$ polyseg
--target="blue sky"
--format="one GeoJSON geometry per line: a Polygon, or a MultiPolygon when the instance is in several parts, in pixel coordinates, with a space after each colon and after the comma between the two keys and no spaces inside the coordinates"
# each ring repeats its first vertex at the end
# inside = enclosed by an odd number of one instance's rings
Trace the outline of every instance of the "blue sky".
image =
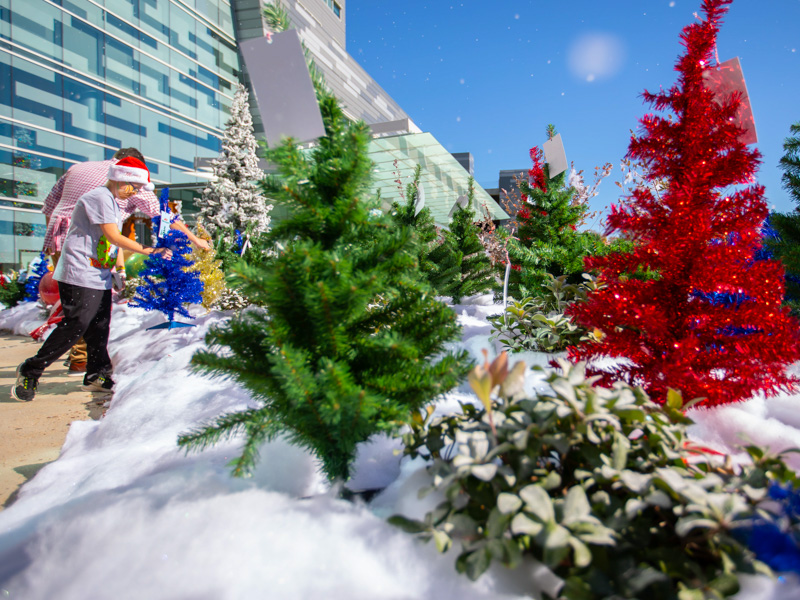
{"type": "MultiPolygon", "coordinates": [[[[568,159],[590,176],[594,167],[610,161],[615,167],[592,202],[593,209],[603,209],[618,199],[615,183],[623,178],[618,165],[626,153],[630,132],[649,108],[642,103],[641,91],[670,87],[676,80],[674,65],[682,50],[678,34],[700,8],[701,0],[576,0],[561,2],[495,0],[491,2],[434,0],[391,3],[350,0],[347,4],[347,50],[398,103],[423,130],[430,131],[450,152],[473,152],[476,180],[484,187],[496,187],[500,169],[528,169],[528,149],[545,141],[545,126],[552,122],[562,135],[568,159]]],[[[768,203],[781,212],[795,208],[781,184],[778,163],[790,125],[800,120],[800,0],[734,0],[718,37],[719,61],[740,57],[754,112],[763,161],[757,180],[765,186],[768,203]]]]}

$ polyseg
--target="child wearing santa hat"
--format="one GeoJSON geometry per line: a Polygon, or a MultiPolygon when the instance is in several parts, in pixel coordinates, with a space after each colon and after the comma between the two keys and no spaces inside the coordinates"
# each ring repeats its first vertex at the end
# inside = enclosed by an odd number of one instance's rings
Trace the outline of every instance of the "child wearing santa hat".
{"type": "Polygon", "coordinates": [[[114,383],[111,378],[112,366],[107,350],[110,321],[112,277],[111,269],[115,266],[117,247],[148,255],[157,253],[168,259],[172,258],[170,249],[146,247],[121,235],[119,230],[121,213],[115,198],[124,200],[134,195],[142,188],[153,189],[148,168],[142,161],[133,157],[127,157],[110,166],[106,184],[83,195],[75,207],[59,261],[53,275],[58,284],[64,317],[35,355],[22,363],[17,370],[17,380],[12,390],[12,396],[21,401],[29,401],[34,399],[39,379],[45,369],[67,351],[83,335],[88,349],[87,368],[83,389],[89,391],[112,392],[114,383]]]}

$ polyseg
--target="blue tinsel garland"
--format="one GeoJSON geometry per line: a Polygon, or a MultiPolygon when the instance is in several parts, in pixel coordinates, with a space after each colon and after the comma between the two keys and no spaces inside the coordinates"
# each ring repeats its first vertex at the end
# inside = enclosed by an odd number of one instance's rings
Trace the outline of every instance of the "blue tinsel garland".
{"type": "Polygon", "coordinates": [[[705,300],[714,305],[721,305],[727,307],[734,307],[738,309],[742,303],[754,299],[745,294],[737,293],[706,292],[696,289],[691,292],[691,296],[698,299],[705,300]]]}

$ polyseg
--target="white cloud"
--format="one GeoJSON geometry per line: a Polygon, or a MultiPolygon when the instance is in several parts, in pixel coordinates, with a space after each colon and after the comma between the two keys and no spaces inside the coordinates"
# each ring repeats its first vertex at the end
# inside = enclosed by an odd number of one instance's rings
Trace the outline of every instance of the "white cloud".
{"type": "Polygon", "coordinates": [[[622,41],[618,38],[609,34],[593,33],[583,35],[574,41],[568,50],[568,65],[572,74],[582,80],[590,82],[610,77],[618,73],[624,63],[625,51],[622,41]]]}

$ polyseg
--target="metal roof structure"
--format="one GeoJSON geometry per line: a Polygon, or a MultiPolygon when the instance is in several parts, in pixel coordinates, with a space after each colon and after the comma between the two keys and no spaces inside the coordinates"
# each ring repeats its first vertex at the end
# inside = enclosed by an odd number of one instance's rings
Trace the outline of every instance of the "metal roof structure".
{"type": "MultiPolygon", "coordinates": [[[[386,208],[396,201],[402,201],[406,185],[411,182],[417,163],[422,167],[420,183],[424,190],[425,206],[429,208],[436,223],[446,226],[449,222],[451,210],[459,196],[467,195],[469,174],[453,155],[449,152],[429,132],[421,132],[373,138],[369,145],[369,155],[374,163],[373,176],[373,188],[380,196],[386,208]]],[[[488,210],[493,220],[501,220],[510,218],[483,188],[474,183],[474,209],[480,218],[488,210]]]]}

